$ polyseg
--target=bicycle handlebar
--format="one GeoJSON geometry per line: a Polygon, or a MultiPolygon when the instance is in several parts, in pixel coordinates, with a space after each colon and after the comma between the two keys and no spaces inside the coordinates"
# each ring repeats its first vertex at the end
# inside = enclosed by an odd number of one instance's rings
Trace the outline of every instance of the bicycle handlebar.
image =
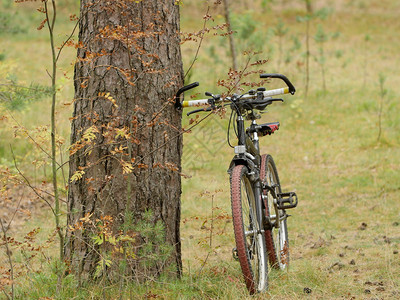
{"type": "MultiPolygon", "coordinates": [[[[181,105],[182,108],[189,107],[198,106],[209,105],[209,99],[199,99],[197,100],[193,100],[183,101],[181,105]]],[[[285,87],[287,88],[282,88],[265,91],[263,93],[263,97],[265,98],[269,98],[273,96],[285,94],[287,94],[290,92],[289,88],[285,87]]],[[[253,95],[247,94],[243,96],[242,95],[241,99],[256,99],[257,95],[253,95]]],[[[222,102],[230,102],[229,99],[223,99],[222,102]]]]}
{"type": "Polygon", "coordinates": [[[260,78],[277,78],[283,80],[285,82],[289,89],[289,91],[293,96],[295,92],[296,91],[294,86],[293,85],[287,77],[281,74],[272,73],[270,74],[260,74],[260,78]]]}
{"type": "Polygon", "coordinates": [[[180,101],[180,95],[184,92],[188,90],[196,87],[199,86],[199,82],[194,82],[181,88],[177,91],[175,98],[175,108],[178,110],[182,109],[182,105],[180,101]]]}
{"type": "MultiPolygon", "coordinates": [[[[271,74],[267,73],[265,74],[261,74],[259,78],[277,78],[282,80],[286,83],[287,87],[277,89],[262,91],[264,99],[279,95],[287,94],[289,93],[293,95],[296,91],[293,85],[287,77],[281,74],[271,73],[271,74]]],[[[210,100],[214,100],[212,99],[204,99],[184,101],[182,103],[180,100],[180,95],[184,92],[195,87],[199,86],[199,82],[195,82],[190,84],[179,89],[176,94],[175,103],[175,109],[180,110],[184,107],[202,106],[206,105],[210,105],[210,100]]],[[[213,95],[207,91],[206,95],[213,97],[216,103],[226,102],[230,102],[230,98],[220,99],[218,94],[218,99],[213,95]]],[[[245,94],[239,97],[241,99],[256,99],[258,98],[257,94],[245,94]]],[[[207,111],[204,109],[200,110],[196,110],[196,112],[201,111],[207,111]]]]}

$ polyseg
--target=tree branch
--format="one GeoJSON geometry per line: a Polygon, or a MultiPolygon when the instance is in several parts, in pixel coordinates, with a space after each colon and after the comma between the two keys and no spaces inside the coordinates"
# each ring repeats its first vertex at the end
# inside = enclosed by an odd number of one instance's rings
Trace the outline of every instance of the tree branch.
{"type": "MultiPolygon", "coordinates": [[[[199,44],[197,49],[196,52],[195,56],[191,64],[186,72],[184,76],[185,79],[187,75],[192,68],[194,64],[197,59],[199,53],[200,47],[201,49],[202,42],[204,38],[205,32],[206,24],[208,20],[208,18],[205,18],[202,31],[203,32],[201,36],[199,44]]],[[[207,17],[210,9],[210,6],[208,6],[207,9],[206,15],[207,17]]]]}
{"type": "Polygon", "coordinates": [[[35,187],[31,185],[30,181],[27,178],[21,171],[18,167],[16,161],[15,154],[14,154],[12,146],[10,144],[11,151],[13,158],[14,165],[20,176],[24,179],[26,183],[40,199],[42,199],[50,208],[54,216],[56,214],[51,204],[41,195],[37,192],[35,187]]]}

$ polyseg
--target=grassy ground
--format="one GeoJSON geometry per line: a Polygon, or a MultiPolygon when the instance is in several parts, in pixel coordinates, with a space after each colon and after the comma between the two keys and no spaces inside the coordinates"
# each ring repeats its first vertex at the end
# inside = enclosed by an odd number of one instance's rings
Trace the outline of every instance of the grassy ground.
{"type": "MultiPolygon", "coordinates": [[[[330,38],[324,43],[324,64],[327,90],[323,91],[320,66],[314,58],[319,56],[318,42],[311,38],[311,80],[308,98],[304,93],[305,84],[304,45],[305,23],[296,22],[296,16],[305,15],[302,1],[274,2],[263,11],[251,8],[256,4],[234,4],[233,10],[239,17],[239,26],[252,28],[250,20],[241,18],[247,12],[256,23],[255,31],[237,42],[241,48],[250,45],[261,47],[270,63],[262,67],[268,72],[278,71],[290,76],[298,91],[295,96],[285,97],[286,103],[272,106],[261,121],[281,121],[281,128],[274,135],[261,139],[262,151],[274,156],[284,190],[295,190],[301,200],[289,220],[289,228],[291,264],[288,272],[271,271],[268,296],[275,299],[296,299],[300,298],[325,299],[394,299],[400,297],[400,207],[398,193],[400,189],[400,105],[397,100],[400,93],[397,55],[400,42],[393,38],[400,28],[397,13],[400,5],[395,1],[343,1],[330,4],[326,1],[316,1],[315,10],[332,5],[332,10],[326,19],[315,18],[311,24],[311,36],[315,35],[319,24],[330,38]],[[283,50],[289,57],[279,63],[279,38],[269,31],[277,25],[280,17],[289,30],[283,39],[283,50]],[[378,77],[385,78],[383,87],[386,91],[382,97],[378,77]],[[295,50],[293,38],[300,40],[300,46],[295,50]],[[381,124],[378,117],[382,102],[381,124]],[[265,42],[259,43],[259,36],[265,38],[265,42]],[[379,127],[382,133],[378,141],[379,127]]],[[[182,208],[182,247],[185,276],[181,282],[166,281],[128,288],[124,297],[202,299],[207,298],[242,299],[247,297],[239,265],[232,257],[231,252],[234,242],[230,217],[229,180],[226,170],[234,153],[226,144],[227,120],[214,116],[193,130],[184,140],[183,172],[192,177],[183,179],[182,208]]],[[[0,53],[6,54],[2,63],[15,64],[14,73],[26,83],[37,77],[42,83],[46,81],[45,32],[30,34],[1,35],[0,53]],[[28,47],[33,54],[23,55],[28,47]]],[[[210,35],[203,44],[189,81],[201,81],[200,91],[219,92],[214,80],[224,77],[230,62],[227,52],[228,41],[210,35]]],[[[182,31],[200,30],[206,9],[202,3],[188,0],[182,7],[182,31]]],[[[54,281],[50,273],[36,276],[30,286],[31,298],[53,297],[54,293],[49,287],[54,281]]],[[[43,100],[21,112],[14,112],[16,118],[32,129],[44,121],[35,117],[38,113],[47,110],[48,105],[43,100]]],[[[102,293],[101,287],[84,289],[78,293],[66,283],[64,297],[99,298],[102,293]]],[[[60,104],[60,132],[68,139],[68,111],[60,104]]],[[[186,67],[190,64],[198,45],[184,44],[182,48],[186,67]]],[[[65,79],[62,102],[72,97],[72,85],[65,79]]],[[[209,23],[210,27],[223,20],[221,9],[210,9],[216,23],[209,23]]],[[[9,120],[1,129],[2,141],[11,137],[13,132],[5,127],[13,123],[9,120]]],[[[4,149],[3,165],[11,162],[9,153],[4,149]]],[[[65,69],[69,68],[73,51],[67,53],[65,69]]],[[[110,287],[106,295],[116,295],[117,287],[110,287]]],[[[18,149],[22,157],[30,150],[18,149]]],[[[27,147],[18,140],[15,147],[27,147]]],[[[281,83],[273,81],[270,86],[278,87],[281,83]]],[[[24,228],[38,224],[36,220],[24,228]]],[[[28,15],[28,10],[18,13],[28,15]]],[[[261,295],[252,298],[265,298],[261,295]]]]}

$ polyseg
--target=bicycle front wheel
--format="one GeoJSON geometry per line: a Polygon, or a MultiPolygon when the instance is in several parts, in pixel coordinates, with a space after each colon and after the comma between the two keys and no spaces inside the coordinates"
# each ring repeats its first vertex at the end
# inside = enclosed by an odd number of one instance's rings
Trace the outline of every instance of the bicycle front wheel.
{"type": "MultiPolygon", "coordinates": [[[[278,211],[273,195],[269,189],[263,189],[263,197],[264,201],[266,218],[270,220],[272,227],[265,229],[265,238],[269,262],[272,267],[283,270],[287,268],[289,263],[289,243],[287,225],[287,215],[285,211],[280,209],[278,211]]],[[[271,156],[269,155],[262,155],[261,162],[260,177],[263,183],[274,189],[275,195],[281,193],[281,188],[278,174],[276,166],[271,156]]]]}
{"type": "Polygon", "coordinates": [[[248,171],[247,167],[243,165],[238,165],[233,168],[230,179],[231,187],[231,198],[233,221],[237,253],[242,271],[244,276],[247,288],[251,294],[264,291],[267,287],[267,261],[264,235],[261,231],[257,221],[256,210],[256,204],[252,184],[247,175],[248,171]]]}

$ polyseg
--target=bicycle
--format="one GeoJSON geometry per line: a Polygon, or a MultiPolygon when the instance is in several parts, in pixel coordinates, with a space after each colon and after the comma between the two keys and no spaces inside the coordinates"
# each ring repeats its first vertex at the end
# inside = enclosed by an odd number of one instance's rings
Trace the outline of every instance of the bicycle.
{"type": "Polygon", "coordinates": [[[267,123],[258,125],[255,120],[261,117],[256,111],[264,111],[266,107],[277,101],[284,102],[281,98],[276,99],[271,97],[295,92],[295,88],[286,76],[279,74],[261,74],[260,78],[277,78],[282,80],[286,83],[287,87],[268,91],[264,88],[259,88],[240,95],[234,94],[226,98],[206,92],[207,99],[185,101],[181,103],[180,96],[183,92],[198,86],[198,81],[184,87],[177,91],[175,106],[179,110],[185,107],[189,107],[207,105],[207,108],[198,109],[188,112],[187,115],[200,112],[215,110],[224,106],[230,106],[232,111],[230,116],[228,128],[228,144],[234,148],[235,155],[232,160],[228,169],[230,176],[230,187],[233,223],[236,246],[232,251],[233,257],[239,261],[247,288],[251,294],[264,291],[268,288],[268,260],[271,267],[282,270],[287,269],[289,262],[289,245],[286,210],[296,207],[299,201],[295,192],[283,193],[281,187],[276,166],[271,155],[260,155],[259,144],[259,137],[273,134],[280,126],[279,122],[267,123]],[[232,146],[229,139],[229,133],[232,121],[233,116],[236,121],[233,126],[238,141],[237,146],[232,146]],[[251,121],[250,127],[245,130],[245,119],[251,121]]]}

